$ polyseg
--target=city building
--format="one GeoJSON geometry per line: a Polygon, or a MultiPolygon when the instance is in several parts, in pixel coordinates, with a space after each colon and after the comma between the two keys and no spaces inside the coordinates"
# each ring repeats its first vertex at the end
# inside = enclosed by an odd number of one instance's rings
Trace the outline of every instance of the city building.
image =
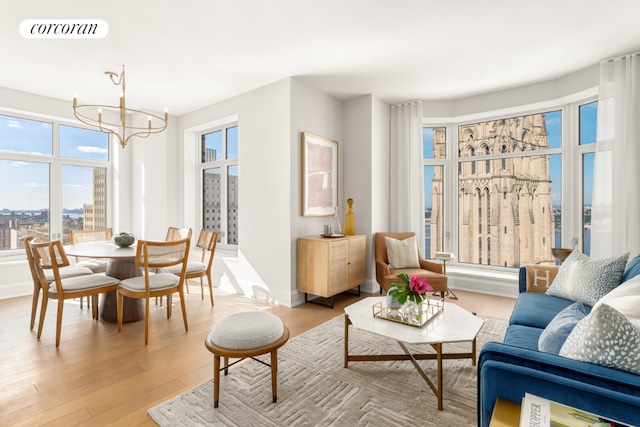
{"type": "MultiPolygon", "coordinates": [[[[459,238],[458,261],[486,265],[514,267],[530,263],[555,262],[551,252],[554,242],[554,229],[551,180],[548,156],[518,157],[491,160],[472,160],[458,163],[458,234],[459,238]]],[[[476,156],[540,150],[549,148],[545,119],[542,114],[459,126],[458,152],[461,160],[471,159],[476,156]]],[[[442,249],[442,236],[443,218],[441,206],[442,194],[442,184],[441,169],[437,169],[432,191],[434,203],[430,224],[431,228],[431,254],[442,249]]],[[[434,158],[444,158],[445,148],[445,132],[443,128],[436,128],[433,145],[434,158]]]]}

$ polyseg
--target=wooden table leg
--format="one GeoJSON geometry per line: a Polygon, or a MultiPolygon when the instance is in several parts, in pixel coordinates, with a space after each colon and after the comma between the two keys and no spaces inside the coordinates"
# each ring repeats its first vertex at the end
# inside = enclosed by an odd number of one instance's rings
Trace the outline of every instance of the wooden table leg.
{"type": "Polygon", "coordinates": [[[218,408],[219,396],[219,386],[220,374],[219,376],[220,368],[220,356],[215,354],[214,355],[214,375],[213,373],[214,380],[213,378],[214,384],[214,408],[218,408]]]}
{"type": "Polygon", "coordinates": [[[438,401],[438,410],[443,410],[443,370],[442,343],[432,344],[437,353],[437,363],[438,387],[438,392],[436,393],[438,401]]]}
{"type": "MultiPolygon", "coordinates": [[[[110,260],[105,274],[112,277],[122,280],[133,277],[143,276],[141,268],[136,266],[133,260],[122,261],[114,260],[110,260]]],[[[144,299],[132,299],[125,296],[123,304],[123,323],[128,323],[138,321],[145,318],[144,299]]],[[[100,308],[100,316],[102,320],[112,323],[117,323],[117,292],[109,292],[104,294],[102,300],[100,308]]]]}
{"type": "Polygon", "coordinates": [[[344,317],[345,321],[344,326],[344,368],[348,368],[348,328],[351,323],[351,322],[347,314],[345,314],[344,317]]]}

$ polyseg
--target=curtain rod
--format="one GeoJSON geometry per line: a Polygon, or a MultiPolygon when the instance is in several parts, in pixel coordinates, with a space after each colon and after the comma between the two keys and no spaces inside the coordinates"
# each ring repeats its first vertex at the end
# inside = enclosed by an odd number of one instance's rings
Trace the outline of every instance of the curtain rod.
{"type": "Polygon", "coordinates": [[[634,53],[626,54],[611,58],[601,61],[601,63],[605,63],[612,62],[628,57],[635,57],[639,55],[640,55],[640,52],[636,52],[634,53]]]}
{"type": "Polygon", "coordinates": [[[413,101],[397,104],[391,106],[391,108],[396,108],[405,106],[415,104],[422,103],[421,99],[416,101],[413,101]]]}

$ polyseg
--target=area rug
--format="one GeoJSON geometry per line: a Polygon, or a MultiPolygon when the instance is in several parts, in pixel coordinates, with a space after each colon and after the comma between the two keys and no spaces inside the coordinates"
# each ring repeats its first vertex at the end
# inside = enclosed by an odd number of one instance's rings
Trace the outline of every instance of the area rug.
{"type": "MultiPolygon", "coordinates": [[[[444,411],[437,411],[437,398],[409,361],[379,362],[350,362],[348,368],[343,368],[344,318],[339,316],[292,339],[279,350],[278,375],[278,402],[272,404],[270,369],[258,362],[248,359],[230,369],[228,376],[221,375],[219,408],[213,409],[213,386],[211,380],[181,394],[149,410],[150,417],[162,427],[187,426],[452,426],[471,426],[477,424],[476,368],[469,359],[444,361],[444,411]]],[[[349,354],[401,354],[402,350],[396,342],[350,327],[349,342],[349,354]]],[[[507,325],[505,320],[483,317],[485,323],[477,338],[478,351],[486,341],[502,341],[507,325]]],[[[420,361],[428,376],[437,383],[436,361],[420,361]]],[[[470,343],[444,345],[444,352],[469,351],[470,343]]],[[[428,352],[431,346],[407,346],[417,352],[428,352]]],[[[261,360],[269,361],[268,355],[261,360]]]]}

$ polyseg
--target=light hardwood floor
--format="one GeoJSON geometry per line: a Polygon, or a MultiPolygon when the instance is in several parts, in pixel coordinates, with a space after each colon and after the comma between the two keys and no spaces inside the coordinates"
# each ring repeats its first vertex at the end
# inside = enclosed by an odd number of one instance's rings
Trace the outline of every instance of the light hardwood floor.
{"type": "MultiPolygon", "coordinates": [[[[343,313],[345,306],[369,295],[363,293],[360,297],[344,294],[337,296],[334,309],[307,303],[291,309],[215,290],[216,305],[212,309],[207,295],[202,301],[198,282],[192,282],[190,295],[186,296],[189,332],[185,333],[178,298],[174,297],[172,318],[167,320],[165,307],[152,305],[149,345],[144,346],[144,322],[124,324],[122,333],[117,333],[117,325],[91,319],[91,312],[74,301],[65,303],[60,348],[55,348],[55,314],[57,301],[50,301],[42,338],[38,342],[35,331],[29,331],[31,296],[0,301],[0,426],[156,426],[146,412],[149,408],[212,378],[212,356],[204,345],[204,340],[214,322],[231,313],[246,310],[268,311],[279,316],[290,330],[292,337],[343,313]]],[[[457,291],[459,300],[446,299],[472,312],[493,317],[509,318],[515,299],[457,291]]]]}

